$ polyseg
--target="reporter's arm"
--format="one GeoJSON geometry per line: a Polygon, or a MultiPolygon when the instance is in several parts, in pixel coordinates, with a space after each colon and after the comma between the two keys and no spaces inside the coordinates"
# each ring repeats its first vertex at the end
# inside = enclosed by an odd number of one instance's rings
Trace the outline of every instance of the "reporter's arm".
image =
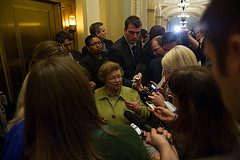
{"type": "Polygon", "coordinates": [[[193,50],[196,50],[199,46],[199,42],[192,37],[189,33],[188,29],[184,29],[183,31],[182,29],[183,36],[184,36],[188,39],[189,43],[193,50]]]}
{"type": "Polygon", "coordinates": [[[162,107],[157,107],[153,108],[156,110],[152,110],[152,109],[148,107],[148,110],[156,116],[156,117],[164,122],[169,123],[175,121],[177,119],[178,115],[170,111],[166,108],[162,107]]]}

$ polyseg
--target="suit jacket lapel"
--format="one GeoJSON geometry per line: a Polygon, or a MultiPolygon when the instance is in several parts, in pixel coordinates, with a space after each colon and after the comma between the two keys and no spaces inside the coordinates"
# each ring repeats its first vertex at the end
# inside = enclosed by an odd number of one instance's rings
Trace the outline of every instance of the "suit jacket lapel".
{"type": "Polygon", "coordinates": [[[134,58],[132,54],[132,52],[127,42],[124,37],[122,37],[123,41],[124,46],[123,44],[123,46],[126,48],[123,49],[124,53],[124,55],[126,55],[131,61],[135,68],[136,66],[136,64],[134,58]]]}

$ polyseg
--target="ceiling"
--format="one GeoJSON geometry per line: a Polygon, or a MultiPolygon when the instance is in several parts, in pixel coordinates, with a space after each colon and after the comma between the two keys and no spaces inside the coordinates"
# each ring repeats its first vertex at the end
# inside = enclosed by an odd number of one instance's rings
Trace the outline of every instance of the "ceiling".
{"type": "MultiPolygon", "coordinates": [[[[159,3],[166,4],[177,4],[181,1],[179,0],[158,0],[159,3]]],[[[198,4],[207,3],[210,1],[208,0],[185,0],[189,3],[198,4]]]]}
{"type": "MultiPolygon", "coordinates": [[[[180,14],[182,12],[182,8],[179,8],[178,5],[180,2],[180,0],[149,0],[151,1],[149,5],[153,8],[155,9],[155,14],[156,16],[160,16],[169,21],[173,18],[180,14]]],[[[185,1],[191,4],[186,8],[184,9],[184,13],[185,12],[191,16],[197,18],[198,20],[206,8],[210,0],[187,0],[185,1]]]]}

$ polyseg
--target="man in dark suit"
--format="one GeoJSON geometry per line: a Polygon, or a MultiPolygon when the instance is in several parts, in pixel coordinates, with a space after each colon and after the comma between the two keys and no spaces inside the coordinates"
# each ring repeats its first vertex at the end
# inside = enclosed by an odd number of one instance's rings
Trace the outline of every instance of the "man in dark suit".
{"type": "Polygon", "coordinates": [[[156,57],[152,59],[149,64],[144,81],[144,86],[146,86],[151,83],[149,82],[151,81],[155,82],[157,84],[159,83],[162,77],[162,64],[161,66],[162,57],[164,56],[163,52],[162,41],[162,36],[158,36],[154,38],[150,41],[149,47],[150,45],[151,49],[151,53],[156,57]]]}
{"type": "Polygon", "coordinates": [[[67,52],[68,52],[70,57],[72,57],[78,64],[80,61],[84,56],[78,51],[72,50],[72,42],[73,38],[70,34],[63,31],[61,31],[57,33],[56,36],[56,41],[62,44],[67,52]]]}
{"type": "Polygon", "coordinates": [[[165,28],[159,25],[153,25],[155,26],[151,27],[149,34],[150,36],[150,40],[143,46],[143,50],[141,52],[141,56],[138,64],[136,68],[136,73],[140,72],[143,76],[145,79],[147,69],[152,59],[156,58],[155,57],[153,54],[150,43],[153,38],[159,36],[163,36],[165,33],[165,28]]]}
{"type": "MultiPolygon", "coordinates": [[[[142,86],[138,83],[134,83],[129,80],[131,80],[136,77],[136,72],[135,74],[136,67],[140,57],[141,48],[141,41],[139,41],[142,25],[141,21],[138,17],[134,16],[129,16],[125,21],[124,36],[115,42],[111,48],[110,47],[109,56],[109,60],[119,63],[120,65],[123,69],[124,70],[123,85],[140,90],[141,90],[142,86]]],[[[137,76],[141,79],[141,73],[137,76]]]]}
{"type": "MultiPolygon", "coordinates": [[[[89,27],[90,33],[91,35],[95,35],[101,40],[102,44],[102,51],[109,52],[110,47],[114,44],[113,43],[111,40],[107,39],[106,40],[106,35],[107,33],[104,27],[102,22],[97,22],[92,24],[91,23],[90,29],[89,27]]],[[[82,49],[82,53],[85,55],[87,53],[87,49],[85,45],[82,49]]]]}

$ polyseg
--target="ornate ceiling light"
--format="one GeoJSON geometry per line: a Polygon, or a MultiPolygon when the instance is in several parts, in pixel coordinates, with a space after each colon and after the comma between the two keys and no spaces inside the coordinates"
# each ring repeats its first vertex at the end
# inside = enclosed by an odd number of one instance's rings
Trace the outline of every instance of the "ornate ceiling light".
{"type": "Polygon", "coordinates": [[[179,15],[178,16],[179,18],[183,18],[183,17],[187,18],[191,16],[186,13],[183,13],[183,12],[179,15]]]}
{"type": "Polygon", "coordinates": [[[190,4],[190,3],[185,2],[188,0],[183,0],[179,1],[182,2],[178,4],[178,6],[180,9],[181,7],[184,12],[184,9],[188,7],[190,4]]]}

